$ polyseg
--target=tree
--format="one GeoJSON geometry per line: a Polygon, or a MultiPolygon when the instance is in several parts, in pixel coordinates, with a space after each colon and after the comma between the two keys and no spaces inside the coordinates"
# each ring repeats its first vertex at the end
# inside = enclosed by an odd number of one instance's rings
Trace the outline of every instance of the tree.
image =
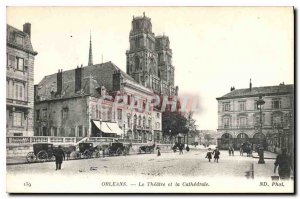
{"type": "Polygon", "coordinates": [[[162,126],[163,136],[175,137],[176,136],[180,133],[185,134],[188,132],[187,123],[187,118],[184,117],[184,116],[177,112],[163,112],[162,115],[162,126]]]}

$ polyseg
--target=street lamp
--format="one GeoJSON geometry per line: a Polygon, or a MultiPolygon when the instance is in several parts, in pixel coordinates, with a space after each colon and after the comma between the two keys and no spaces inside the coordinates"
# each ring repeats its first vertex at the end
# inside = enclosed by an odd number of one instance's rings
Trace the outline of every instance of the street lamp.
{"type": "Polygon", "coordinates": [[[260,113],[260,139],[261,145],[259,149],[259,159],[258,164],[263,164],[265,163],[264,158],[264,150],[262,145],[263,143],[262,136],[263,138],[262,133],[262,105],[265,104],[265,101],[263,100],[261,95],[260,94],[259,99],[257,102],[257,106],[259,107],[260,113]]]}

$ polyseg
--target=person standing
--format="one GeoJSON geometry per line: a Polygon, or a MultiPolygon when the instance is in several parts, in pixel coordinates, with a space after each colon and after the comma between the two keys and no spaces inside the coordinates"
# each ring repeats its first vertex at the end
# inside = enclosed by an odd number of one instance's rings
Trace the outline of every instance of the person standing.
{"type": "Polygon", "coordinates": [[[214,150],[212,154],[214,154],[214,162],[217,162],[218,164],[218,160],[220,155],[220,150],[219,152],[218,148],[217,146],[215,150],[214,150]]]}
{"type": "Polygon", "coordinates": [[[158,145],[156,148],[158,152],[157,155],[157,156],[161,156],[160,147],[158,145]]]}
{"type": "Polygon", "coordinates": [[[184,146],[181,142],[179,145],[179,155],[182,154],[183,154],[183,150],[184,146]]]}
{"type": "Polygon", "coordinates": [[[211,162],[212,156],[211,148],[208,148],[208,151],[205,158],[208,158],[209,162],[211,162]]]}
{"type": "Polygon", "coordinates": [[[231,156],[231,146],[228,147],[229,156],[231,156]]]}
{"type": "Polygon", "coordinates": [[[61,170],[61,165],[63,161],[64,159],[65,161],[65,155],[63,149],[62,151],[62,147],[60,144],[57,150],[56,150],[54,155],[55,155],[56,166],[56,170],[61,170]]]}
{"type": "Polygon", "coordinates": [[[287,151],[286,149],[282,149],[282,154],[277,155],[276,160],[274,164],[275,165],[274,169],[274,173],[276,173],[276,169],[278,166],[278,173],[281,180],[288,180],[290,178],[291,172],[291,165],[289,156],[287,155],[287,151]]]}

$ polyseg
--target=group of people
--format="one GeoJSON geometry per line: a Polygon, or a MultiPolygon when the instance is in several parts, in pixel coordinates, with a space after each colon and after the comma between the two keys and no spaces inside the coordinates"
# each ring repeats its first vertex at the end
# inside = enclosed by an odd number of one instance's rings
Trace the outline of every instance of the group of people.
{"type": "Polygon", "coordinates": [[[213,151],[211,151],[211,148],[208,148],[208,151],[205,158],[208,158],[209,162],[211,162],[212,156],[213,154],[214,156],[214,162],[217,162],[217,164],[220,157],[220,152],[217,146],[216,149],[213,151]]]}

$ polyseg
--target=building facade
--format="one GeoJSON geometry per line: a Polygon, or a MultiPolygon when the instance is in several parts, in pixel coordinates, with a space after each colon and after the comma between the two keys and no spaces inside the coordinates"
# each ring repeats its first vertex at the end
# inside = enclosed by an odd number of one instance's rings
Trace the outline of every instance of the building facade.
{"type": "Polygon", "coordinates": [[[251,81],[249,88],[243,89],[235,89],[232,87],[230,92],[221,97],[217,98],[218,102],[218,144],[222,148],[226,148],[230,145],[234,145],[235,148],[239,148],[241,144],[247,141],[253,144],[253,149],[257,144],[264,145],[265,149],[276,152],[283,148],[288,148],[293,141],[294,129],[293,119],[294,120],[294,85],[285,85],[282,83],[278,86],[252,87],[251,81]],[[262,106],[261,114],[257,102],[259,99],[260,95],[265,102],[262,106]]]}
{"type": "Polygon", "coordinates": [[[59,70],[58,73],[46,76],[35,88],[35,136],[80,137],[120,137],[124,138],[151,141],[155,139],[161,139],[161,112],[152,107],[145,109],[146,104],[150,105],[151,101],[147,100],[153,96],[153,91],[144,87],[136,82],[129,76],[111,62],[93,65],[83,67],[79,67],[75,69],[66,71],[59,70]]]}
{"type": "Polygon", "coordinates": [[[33,49],[31,42],[31,24],[26,22],[23,26],[23,31],[17,29],[9,25],[7,25],[6,51],[7,55],[6,70],[6,122],[7,136],[33,136],[34,132],[33,128],[34,100],[34,59],[37,54],[33,49]]]}

